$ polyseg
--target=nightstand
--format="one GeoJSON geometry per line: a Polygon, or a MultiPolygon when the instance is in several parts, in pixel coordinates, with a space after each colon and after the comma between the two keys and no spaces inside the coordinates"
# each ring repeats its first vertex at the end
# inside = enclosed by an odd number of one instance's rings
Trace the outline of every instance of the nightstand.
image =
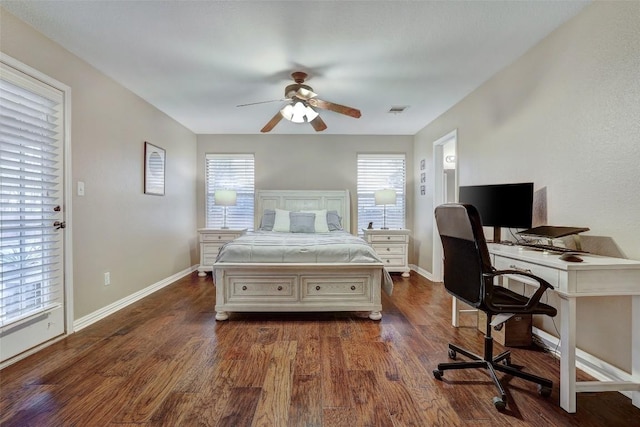
{"type": "Polygon", "coordinates": [[[228,242],[233,240],[245,233],[247,229],[223,229],[204,228],[198,229],[200,252],[200,264],[198,268],[199,276],[206,276],[206,272],[212,271],[212,266],[215,261],[221,246],[228,242]]]}
{"type": "Polygon", "coordinates": [[[370,243],[385,265],[388,272],[402,272],[402,277],[409,277],[410,270],[408,264],[408,247],[410,230],[404,229],[363,229],[365,240],[370,243]]]}

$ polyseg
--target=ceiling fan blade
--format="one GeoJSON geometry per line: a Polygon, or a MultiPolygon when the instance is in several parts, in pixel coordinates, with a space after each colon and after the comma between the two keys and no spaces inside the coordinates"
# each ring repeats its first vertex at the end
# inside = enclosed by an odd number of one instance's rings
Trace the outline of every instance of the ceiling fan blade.
{"type": "Polygon", "coordinates": [[[274,116],[261,130],[262,133],[265,133],[271,131],[280,121],[283,117],[279,111],[274,115],[274,116]]]}
{"type": "Polygon", "coordinates": [[[283,98],[279,99],[264,101],[249,103],[236,105],[236,107],[242,107],[254,105],[269,103],[276,102],[280,102],[285,101],[288,99],[286,98],[283,98]]]}
{"type": "Polygon", "coordinates": [[[328,127],[319,115],[317,117],[310,122],[309,122],[313,127],[316,132],[319,132],[324,130],[328,127]]]}
{"type": "Polygon", "coordinates": [[[342,105],[330,102],[315,98],[307,99],[308,104],[314,107],[318,108],[332,111],[350,116],[354,118],[360,118],[361,114],[360,110],[342,105]]]}

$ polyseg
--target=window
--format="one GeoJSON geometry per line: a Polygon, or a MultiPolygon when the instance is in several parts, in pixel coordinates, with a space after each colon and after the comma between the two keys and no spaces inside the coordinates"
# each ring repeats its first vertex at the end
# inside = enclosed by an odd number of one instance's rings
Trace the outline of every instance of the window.
{"type": "Polygon", "coordinates": [[[405,206],[406,196],[405,187],[406,175],[404,154],[388,154],[384,155],[360,154],[357,160],[357,187],[358,209],[358,231],[367,227],[369,222],[373,222],[374,228],[381,228],[385,222],[387,227],[393,229],[405,228],[405,206]],[[394,189],[397,197],[395,205],[379,206],[375,204],[375,192],[382,189],[394,189]],[[386,221],[384,217],[386,212],[386,221]]]}
{"type": "Polygon", "coordinates": [[[206,154],[206,161],[206,228],[221,228],[225,225],[232,229],[254,228],[254,195],[255,191],[254,180],[255,170],[253,154],[206,154]],[[216,205],[214,197],[216,190],[236,190],[236,201],[234,206],[224,206],[216,205]]]}
{"type": "Polygon", "coordinates": [[[62,262],[63,244],[63,233],[51,225],[61,219],[62,191],[62,154],[64,114],[64,93],[37,80],[3,63],[0,69],[0,126],[2,133],[0,150],[0,327],[23,322],[45,311],[62,306],[64,299],[62,262]]]}

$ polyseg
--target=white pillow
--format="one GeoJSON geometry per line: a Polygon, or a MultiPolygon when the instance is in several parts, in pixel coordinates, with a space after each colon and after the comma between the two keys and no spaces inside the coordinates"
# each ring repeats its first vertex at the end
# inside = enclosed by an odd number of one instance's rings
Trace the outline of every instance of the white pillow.
{"type": "Polygon", "coordinates": [[[273,227],[271,231],[280,232],[290,232],[290,212],[286,210],[275,209],[275,218],[273,227]]]}
{"type": "Polygon", "coordinates": [[[301,210],[301,212],[306,213],[315,213],[315,221],[314,225],[316,233],[326,233],[330,231],[328,226],[327,219],[327,210],[326,209],[322,210],[301,210]]]}

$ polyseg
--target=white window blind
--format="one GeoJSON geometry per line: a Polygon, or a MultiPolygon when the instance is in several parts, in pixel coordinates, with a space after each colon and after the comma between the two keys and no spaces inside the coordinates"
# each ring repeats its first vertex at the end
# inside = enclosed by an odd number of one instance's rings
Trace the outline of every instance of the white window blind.
{"type": "Polygon", "coordinates": [[[254,228],[255,170],[254,154],[206,154],[206,228],[220,228],[224,225],[225,208],[226,210],[226,227],[233,229],[254,228]],[[235,206],[216,206],[214,196],[217,189],[227,189],[236,191],[237,197],[235,206]]]}
{"type": "Polygon", "coordinates": [[[63,277],[58,267],[62,262],[62,233],[55,231],[52,225],[60,209],[55,210],[62,190],[62,164],[63,93],[37,81],[11,71],[3,65],[0,82],[0,327],[15,323],[56,306],[63,305],[63,277]]]}
{"type": "Polygon", "coordinates": [[[391,229],[400,229],[405,227],[405,204],[406,198],[405,183],[406,179],[405,156],[401,154],[359,154],[357,160],[357,188],[358,210],[358,229],[360,233],[363,228],[367,228],[369,222],[373,222],[374,228],[382,228],[384,220],[383,216],[386,209],[386,226],[391,229]],[[382,189],[395,189],[397,199],[395,205],[379,206],[375,204],[375,192],[382,189]]]}

